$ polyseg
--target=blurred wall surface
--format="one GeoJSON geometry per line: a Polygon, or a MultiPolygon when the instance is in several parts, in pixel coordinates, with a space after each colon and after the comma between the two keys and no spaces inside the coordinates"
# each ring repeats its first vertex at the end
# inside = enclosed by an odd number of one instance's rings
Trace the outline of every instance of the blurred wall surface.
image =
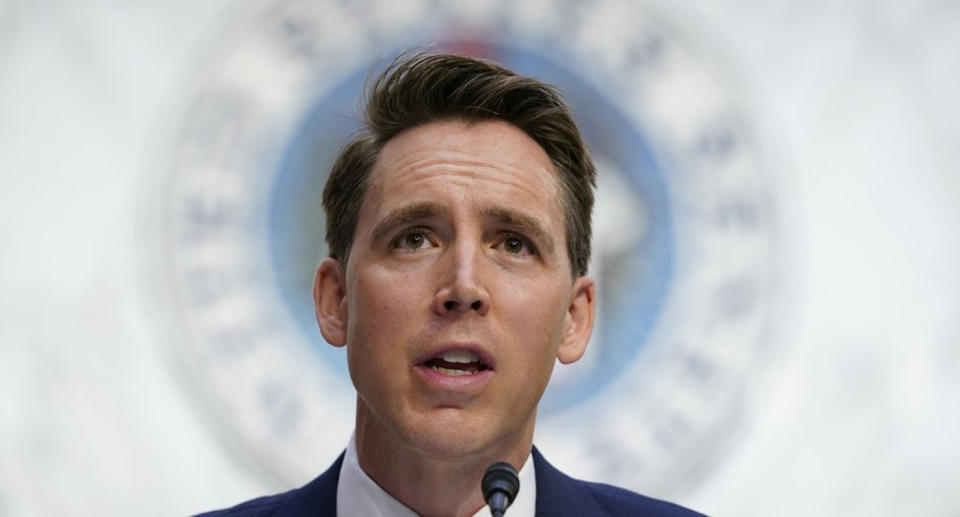
{"type": "Polygon", "coordinates": [[[958,515],[960,505],[960,193],[960,4],[940,1],[582,1],[476,2],[263,0],[258,2],[0,1],[0,516],[192,514],[300,485],[326,468],[344,446],[352,428],[353,396],[341,350],[326,345],[313,327],[309,290],[313,268],[325,253],[318,197],[333,155],[358,123],[354,103],[365,76],[405,49],[422,47],[486,57],[556,85],[573,107],[600,169],[592,274],[600,283],[600,322],[584,361],[557,370],[541,406],[536,443],[557,465],[574,474],[677,501],[712,515],[958,515]]]}

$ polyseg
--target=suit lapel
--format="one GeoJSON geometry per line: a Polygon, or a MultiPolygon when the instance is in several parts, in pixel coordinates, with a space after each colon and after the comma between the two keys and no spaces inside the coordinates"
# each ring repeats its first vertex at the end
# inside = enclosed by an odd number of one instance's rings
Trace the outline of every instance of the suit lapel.
{"type": "Polygon", "coordinates": [[[536,517],[589,516],[604,516],[609,514],[597,502],[591,491],[582,483],[564,474],[547,462],[534,446],[532,452],[536,476],[536,517]]]}
{"type": "Polygon", "coordinates": [[[325,517],[336,517],[336,509],[337,490],[340,472],[344,456],[343,452],[332,465],[322,474],[309,483],[298,490],[294,497],[287,500],[278,510],[277,517],[297,517],[302,516],[325,517]]]}

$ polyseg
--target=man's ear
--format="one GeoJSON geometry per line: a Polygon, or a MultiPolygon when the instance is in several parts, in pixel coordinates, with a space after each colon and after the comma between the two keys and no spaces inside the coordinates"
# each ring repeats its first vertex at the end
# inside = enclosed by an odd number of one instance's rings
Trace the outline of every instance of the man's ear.
{"type": "Polygon", "coordinates": [[[321,333],[325,340],[332,345],[339,347],[346,344],[347,319],[346,290],[345,274],[340,262],[332,258],[325,258],[317,268],[313,290],[316,318],[321,333]]]}
{"type": "Polygon", "coordinates": [[[570,304],[565,317],[563,334],[557,353],[559,361],[565,365],[576,361],[581,358],[584,353],[592,331],[595,315],[595,281],[588,277],[581,276],[575,280],[572,287],[570,304]]]}

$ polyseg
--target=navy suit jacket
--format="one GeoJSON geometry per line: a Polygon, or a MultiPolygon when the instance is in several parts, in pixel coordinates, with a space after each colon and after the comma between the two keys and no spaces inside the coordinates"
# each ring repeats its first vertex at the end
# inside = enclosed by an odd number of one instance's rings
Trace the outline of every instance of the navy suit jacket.
{"type": "MultiPolygon", "coordinates": [[[[536,517],[628,517],[692,517],[700,514],[674,504],[640,495],[614,486],[577,480],[565,475],[547,462],[535,447],[532,452],[535,467],[537,491],[536,498],[536,517]]],[[[343,458],[342,454],[328,470],[303,487],[280,494],[258,498],[227,509],[202,514],[196,517],[293,517],[308,516],[335,517],[338,480],[343,458]]]]}

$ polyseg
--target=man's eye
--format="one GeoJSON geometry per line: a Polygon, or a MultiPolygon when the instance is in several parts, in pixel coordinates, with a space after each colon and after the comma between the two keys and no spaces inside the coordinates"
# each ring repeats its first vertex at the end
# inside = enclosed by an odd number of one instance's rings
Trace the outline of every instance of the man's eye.
{"type": "Polygon", "coordinates": [[[416,249],[416,248],[420,248],[423,244],[425,239],[423,235],[418,233],[414,233],[408,234],[404,237],[404,244],[408,247],[416,249]]]}
{"type": "Polygon", "coordinates": [[[399,236],[394,243],[395,247],[414,250],[432,247],[432,244],[424,231],[418,230],[411,230],[399,236]]]}
{"type": "Polygon", "coordinates": [[[506,236],[501,242],[502,249],[508,253],[517,255],[524,254],[533,254],[537,252],[532,245],[524,238],[516,236],[506,236]]]}
{"type": "Polygon", "coordinates": [[[505,248],[508,252],[515,253],[520,253],[523,249],[523,243],[520,239],[516,238],[509,238],[504,241],[505,248]]]}

